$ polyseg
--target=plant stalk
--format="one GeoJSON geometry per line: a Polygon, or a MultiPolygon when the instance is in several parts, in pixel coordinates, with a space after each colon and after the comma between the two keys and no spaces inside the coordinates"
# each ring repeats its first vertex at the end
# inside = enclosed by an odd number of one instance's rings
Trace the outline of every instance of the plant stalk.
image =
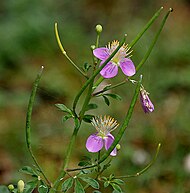
{"type": "Polygon", "coordinates": [[[39,164],[33,153],[31,145],[31,120],[33,107],[36,94],[40,79],[41,79],[42,73],[44,68],[42,65],[40,72],[38,73],[36,78],[33,84],[32,90],[29,101],[28,106],[26,118],[26,126],[25,130],[26,134],[26,142],[28,150],[33,160],[40,172],[43,176],[47,183],[49,187],[51,187],[51,183],[46,176],[39,164]]]}

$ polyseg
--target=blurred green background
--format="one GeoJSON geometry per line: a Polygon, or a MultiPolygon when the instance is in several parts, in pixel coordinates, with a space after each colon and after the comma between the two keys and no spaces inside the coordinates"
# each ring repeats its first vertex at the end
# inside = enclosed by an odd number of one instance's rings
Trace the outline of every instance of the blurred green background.
{"type": "MultiPolygon", "coordinates": [[[[137,193],[186,193],[190,192],[190,123],[189,119],[190,109],[190,36],[190,26],[189,22],[190,12],[190,0],[182,0],[155,1],[147,0],[95,0],[80,0],[76,1],[62,0],[32,0],[0,0],[0,7],[0,184],[16,183],[20,178],[26,178],[17,171],[24,165],[32,165],[33,163],[26,149],[24,127],[25,129],[25,117],[32,84],[41,65],[45,66],[34,109],[32,121],[32,145],[40,163],[52,181],[56,178],[70,136],[72,132],[72,120],[65,124],[61,123],[62,113],[55,108],[54,103],[63,103],[70,107],[75,95],[85,81],[64,57],[57,46],[54,33],[54,22],[58,22],[61,39],[68,54],[79,66],[92,61],[91,56],[90,45],[94,44],[96,36],[94,29],[95,25],[99,23],[103,25],[103,31],[100,42],[102,46],[115,39],[121,39],[124,33],[128,34],[126,42],[130,42],[152,16],[159,7],[164,6],[164,12],[133,49],[133,60],[135,64],[139,62],[148,48],[152,39],[161,22],[162,17],[169,7],[173,7],[174,11],[170,16],[152,53],[141,72],[144,76],[143,83],[155,105],[155,111],[151,114],[144,114],[138,102],[137,104],[132,119],[121,143],[121,150],[109,170],[118,175],[132,174],[141,170],[154,154],[158,143],[162,142],[162,147],[155,165],[144,174],[136,178],[126,180],[126,184],[123,188],[124,192],[137,193]]],[[[122,96],[122,102],[111,100],[111,104],[108,108],[102,99],[98,99],[99,107],[94,113],[99,114],[108,114],[114,117],[121,123],[130,101],[134,89],[131,85],[127,84],[122,87],[113,90],[122,96]]],[[[90,134],[96,130],[89,124],[83,124],[78,137],[69,167],[75,167],[82,156],[90,155],[85,148],[85,141],[90,134]]],[[[123,80],[124,76],[120,73],[119,77],[106,81],[113,84],[123,80]]]]}

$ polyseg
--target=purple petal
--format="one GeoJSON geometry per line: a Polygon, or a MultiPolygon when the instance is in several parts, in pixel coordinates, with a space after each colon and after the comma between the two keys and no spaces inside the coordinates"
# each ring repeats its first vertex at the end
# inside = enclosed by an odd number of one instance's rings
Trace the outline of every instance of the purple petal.
{"type": "MultiPolygon", "coordinates": [[[[114,140],[114,136],[112,134],[108,134],[106,139],[105,137],[104,139],[105,145],[105,149],[108,150],[113,142],[114,140]]],[[[109,154],[112,156],[116,156],[117,155],[117,151],[115,147],[114,150],[109,154]]]]}
{"type": "Polygon", "coordinates": [[[133,76],[136,72],[135,66],[134,65],[132,61],[133,60],[128,59],[130,58],[125,58],[121,61],[120,62],[120,67],[125,75],[129,76],[133,76]]]}
{"type": "Polygon", "coordinates": [[[103,139],[95,134],[93,134],[89,136],[86,142],[86,147],[89,152],[97,152],[101,150],[103,146],[103,139]]]}
{"type": "Polygon", "coordinates": [[[117,75],[118,71],[118,66],[111,62],[110,62],[107,64],[106,65],[100,72],[101,75],[105,78],[112,78],[117,75]]]}
{"type": "Polygon", "coordinates": [[[142,92],[140,94],[140,99],[142,107],[145,113],[149,113],[154,111],[154,106],[149,97],[146,93],[142,92]]]}
{"type": "Polygon", "coordinates": [[[109,49],[104,47],[100,48],[97,48],[93,50],[93,52],[94,56],[101,60],[106,60],[109,56],[109,49]]]}

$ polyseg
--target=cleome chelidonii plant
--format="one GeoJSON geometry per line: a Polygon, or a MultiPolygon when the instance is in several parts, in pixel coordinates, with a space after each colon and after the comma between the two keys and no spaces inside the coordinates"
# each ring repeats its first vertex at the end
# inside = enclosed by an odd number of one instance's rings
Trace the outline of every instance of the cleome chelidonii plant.
{"type": "Polygon", "coordinates": [[[35,188],[40,193],[72,192],[79,193],[91,192],[96,193],[106,192],[108,187],[112,189],[114,193],[122,193],[122,186],[127,178],[139,176],[148,170],[155,161],[160,148],[160,144],[158,144],[155,155],[149,164],[140,171],[135,174],[122,176],[116,176],[111,170],[109,176],[104,176],[104,171],[109,169],[113,156],[116,157],[120,147],[119,143],[128,125],[138,98],[145,113],[150,113],[154,111],[154,106],[149,97],[149,93],[145,89],[142,83],[142,75],[138,75],[139,71],[149,56],[158,38],[169,15],[173,11],[171,8],[167,11],[155,36],[151,42],[147,51],[138,65],[133,63],[131,55],[133,47],[158,17],[163,9],[162,6],[153,16],[131,43],[126,44],[126,34],[122,41],[113,40],[104,47],[99,47],[99,42],[102,29],[101,25],[96,25],[97,38],[95,44],[91,46],[93,61],[91,65],[85,64],[82,69],[74,63],[63,47],[59,36],[57,23],[55,23],[55,33],[57,41],[62,53],[84,78],[85,80],[84,84],[78,92],[74,99],[72,107],[68,107],[63,104],[56,104],[56,107],[64,113],[63,120],[73,119],[74,125],[73,133],[69,142],[66,153],[60,173],[55,181],[51,182],[42,169],[33,153],[31,143],[31,119],[33,106],[37,90],[43,69],[39,72],[34,83],[29,102],[26,120],[26,141],[27,147],[36,167],[24,166],[20,171],[32,176],[32,181],[26,182],[20,179],[17,185],[11,185],[3,187],[3,192],[26,193],[31,193],[35,188]],[[107,105],[110,105],[109,98],[120,99],[120,96],[111,92],[114,88],[122,86],[127,83],[134,84],[134,93],[128,110],[123,118],[123,122],[120,124],[112,117],[108,115],[89,115],[85,113],[89,110],[98,108],[97,104],[91,103],[91,99],[95,97],[102,97],[107,105]],[[75,145],[76,138],[79,133],[83,121],[90,123],[94,128],[91,134],[84,143],[84,148],[93,154],[93,158],[86,157],[78,163],[77,168],[68,168],[71,157],[71,153],[75,145]],[[119,69],[124,73],[124,80],[114,85],[108,85],[103,88],[98,87],[105,79],[110,79],[117,76],[119,69]],[[84,98],[81,110],[78,105],[82,95],[84,98]],[[112,131],[117,129],[117,134],[113,136],[112,131]]]}

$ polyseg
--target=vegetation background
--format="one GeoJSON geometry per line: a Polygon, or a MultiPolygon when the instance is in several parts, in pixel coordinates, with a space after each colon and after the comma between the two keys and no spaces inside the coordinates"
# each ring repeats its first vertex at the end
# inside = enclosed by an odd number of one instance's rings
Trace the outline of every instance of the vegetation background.
{"type": "MultiPolygon", "coordinates": [[[[144,114],[139,104],[136,105],[134,113],[128,129],[121,143],[121,150],[109,170],[119,175],[132,174],[141,170],[154,154],[158,143],[162,142],[162,147],[155,165],[144,174],[136,178],[128,179],[124,188],[124,192],[137,193],[190,193],[190,123],[189,119],[190,107],[190,52],[190,27],[189,23],[190,13],[190,0],[184,0],[116,0],[80,0],[76,1],[68,0],[32,0],[0,0],[0,7],[0,184],[16,183],[20,178],[27,179],[17,171],[24,165],[33,165],[26,148],[25,141],[25,117],[32,84],[41,65],[46,66],[43,75],[34,108],[32,123],[32,144],[39,161],[47,174],[52,181],[56,177],[72,130],[72,122],[68,121],[65,125],[61,122],[62,114],[55,108],[54,103],[63,103],[70,106],[77,91],[85,81],[63,56],[56,43],[54,32],[54,22],[58,22],[62,41],[69,55],[80,67],[86,62],[91,62],[91,56],[90,45],[94,44],[96,36],[94,29],[95,25],[101,23],[103,27],[100,44],[104,46],[109,41],[122,38],[124,33],[128,34],[127,41],[130,42],[152,16],[159,7],[164,6],[164,13],[172,6],[175,10],[170,16],[149,59],[141,72],[144,76],[144,86],[150,92],[150,96],[155,105],[155,111],[151,114],[144,114]]],[[[109,108],[102,100],[98,98],[99,108],[95,114],[108,114],[115,117],[120,123],[128,107],[133,90],[132,86],[127,84],[122,87],[114,90],[124,98],[121,102],[112,100],[109,108]]],[[[72,157],[70,167],[75,167],[82,156],[90,155],[85,148],[85,142],[90,133],[95,132],[90,124],[84,124],[79,134],[72,157]]],[[[143,56],[161,22],[162,15],[134,48],[132,59],[136,65],[143,56]]],[[[121,76],[108,81],[108,83],[117,82],[125,77],[121,76]]]]}

